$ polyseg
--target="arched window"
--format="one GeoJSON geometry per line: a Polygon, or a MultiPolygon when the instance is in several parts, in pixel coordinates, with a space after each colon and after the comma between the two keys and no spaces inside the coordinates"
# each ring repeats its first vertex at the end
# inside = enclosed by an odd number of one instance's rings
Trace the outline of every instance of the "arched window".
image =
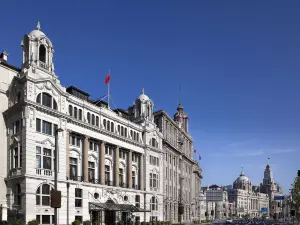
{"type": "Polygon", "coordinates": [[[121,136],[125,135],[124,134],[124,129],[122,125],[121,127],[121,136]]]}
{"type": "Polygon", "coordinates": [[[39,186],[36,192],[36,205],[49,206],[50,206],[50,191],[51,193],[50,189],[53,190],[55,190],[48,184],[43,184],[39,186]]]}
{"type": "Polygon", "coordinates": [[[111,132],[114,132],[114,124],[115,123],[111,122],[111,132]]]}
{"type": "Polygon", "coordinates": [[[125,128],[124,131],[125,137],[127,137],[127,128],[125,128]]]}
{"type": "Polygon", "coordinates": [[[95,125],[95,116],[96,115],[92,114],[92,125],[95,125]]]}
{"type": "Polygon", "coordinates": [[[154,195],[151,199],[150,203],[150,207],[151,211],[158,211],[158,201],[156,197],[154,195]]]}
{"type": "Polygon", "coordinates": [[[120,135],[120,125],[118,125],[118,132],[120,135]]]}
{"type": "Polygon", "coordinates": [[[130,135],[133,140],[133,131],[131,129],[130,134],[130,135]]]}
{"type": "Polygon", "coordinates": [[[44,45],[40,45],[39,50],[39,60],[45,63],[46,63],[46,49],[44,45]]]}
{"type": "Polygon", "coordinates": [[[107,121],[107,130],[110,131],[110,121],[107,121]]]}
{"type": "Polygon", "coordinates": [[[40,104],[41,104],[41,94],[42,93],[38,94],[37,99],[36,97],[36,102],[40,104]]]}
{"type": "Polygon", "coordinates": [[[136,140],[136,132],[134,132],[133,140],[136,140]]]}
{"type": "Polygon", "coordinates": [[[69,115],[72,116],[73,116],[73,108],[70,104],[69,106],[69,115]]]}
{"type": "Polygon", "coordinates": [[[42,93],[42,105],[46,106],[51,108],[52,106],[52,96],[50,94],[46,93],[42,93]]]}
{"type": "Polygon", "coordinates": [[[88,111],[87,116],[87,120],[89,124],[91,121],[90,114],[88,111]]]}
{"type": "Polygon", "coordinates": [[[77,107],[74,107],[74,118],[78,119],[77,118],[77,107]]]}
{"type": "Polygon", "coordinates": [[[96,126],[99,127],[99,118],[100,117],[96,116],[96,126]]]}
{"type": "Polygon", "coordinates": [[[57,103],[55,99],[53,99],[53,109],[57,110],[58,106],[57,108],[57,103]]]}
{"type": "Polygon", "coordinates": [[[106,119],[103,119],[103,125],[106,130],[106,119]]]}
{"type": "Polygon", "coordinates": [[[139,141],[139,133],[137,133],[137,141],[139,141]]]}
{"type": "Polygon", "coordinates": [[[83,110],[79,109],[79,120],[82,120],[82,111],[83,110]]]}

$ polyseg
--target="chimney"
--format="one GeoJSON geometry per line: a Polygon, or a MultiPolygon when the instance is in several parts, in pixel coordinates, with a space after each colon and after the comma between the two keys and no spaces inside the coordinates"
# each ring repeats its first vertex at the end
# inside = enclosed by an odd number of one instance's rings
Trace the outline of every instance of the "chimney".
{"type": "Polygon", "coordinates": [[[0,55],[0,61],[2,61],[7,62],[8,58],[8,53],[4,50],[0,55]]]}

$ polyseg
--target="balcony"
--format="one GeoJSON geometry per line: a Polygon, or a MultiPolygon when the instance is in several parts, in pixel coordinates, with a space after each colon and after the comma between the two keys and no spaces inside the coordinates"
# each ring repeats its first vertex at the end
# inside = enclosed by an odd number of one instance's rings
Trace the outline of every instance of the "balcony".
{"type": "Polygon", "coordinates": [[[136,190],[140,190],[140,185],[132,184],[132,188],[136,190]]]}
{"type": "Polygon", "coordinates": [[[105,180],[105,185],[110,186],[115,186],[115,181],[105,180]]]}
{"type": "Polygon", "coordinates": [[[100,184],[100,180],[94,178],[90,178],[89,181],[89,183],[98,184],[100,184]]]}
{"type": "Polygon", "coordinates": [[[70,176],[69,180],[81,182],[83,182],[83,177],[81,176],[70,176]]]}
{"type": "Polygon", "coordinates": [[[10,170],[10,176],[16,176],[21,175],[22,171],[22,168],[14,168],[10,170]]]}
{"type": "Polygon", "coordinates": [[[125,188],[129,188],[128,184],[123,182],[119,182],[119,187],[125,188]]]}
{"type": "Polygon", "coordinates": [[[52,177],[54,175],[54,171],[47,169],[36,169],[36,174],[40,176],[45,176],[52,177]]]}
{"type": "Polygon", "coordinates": [[[45,63],[41,61],[39,61],[39,66],[43,69],[49,71],[49,66],[45,63]]]}

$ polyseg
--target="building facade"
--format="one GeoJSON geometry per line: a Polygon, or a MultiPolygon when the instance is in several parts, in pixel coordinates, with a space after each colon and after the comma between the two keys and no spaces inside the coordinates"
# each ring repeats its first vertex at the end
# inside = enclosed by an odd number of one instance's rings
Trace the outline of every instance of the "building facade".
{"type": "MultiPolygon", "coordinates": [[[[235,216],[240,217],[247,216],[252,218],[256,217],[262,217],[264,214],[261,210],[261,208],[265,208],[269,210],[269,199],[267,194],[263,193],[256,189],[253,190],[251,181],[250,180],[242,171],[240,175],[234,182],[233,185],[233,189],[229,190],[229,200],[230,202],[235,204],[235,208],[236,212],[234,214],[235,216]]],[[[268,215],[268,213],[267,213],[264,215],[268,215]]]]}
{"type": "Polygon", "coordinates": [[[162,144],[163,142],[164,162],[164,180],[163,184],[164,202],[164,220],[175,222],[197,220],[200,216],[199,200],[200,195],[199,194],[202,176],[202,171],[198,163],[193,158],[193,141],[188,129],[189,123],[187,114],[185,113],[181,104],[179,104],[177,111],[172,119],[166,112],[161,110],[154,113],[155,122],[163,136],[162,144]],[[181,203],[184,208],[183,214],[181,215],[177,212],[181,203]]]}
{"type": "Polygon", "coordinates": [[[54,49],[51,41],[40,29],[39,23],[37,28],[24,36],[22,41],[23,57],[21,70],[7,63],[7,53],[1,55],[0,67],[1,87],[0,97],[2,103],[0,107],[4,117],[0,119],[2,148],[8,151],[1,151],[0,184],[0,199],[2,219],[6,220],[8,215],[15,212],[27,222],[36,218],[41,224],[54,224],[54,210],[50,206],[50,194],[54,187],[54,167],[56,162],[58,169],[58,188],[62,193],[62,202],[58,214],[59,224],[69,224],[76,219],[82,221],[88,220],[104,222],[110,224],[129,219],[136,221],[167,220],[178,221],[178,203],[183,202],[184,208],[183,221],[190,221],[193,216],[200,216],[198,209],[198,194],[196,189],[200,190],[201,178],[201,168],[192,158],[192,139],[188,132],[188,117],[180,106],[176,115],[176,120],[171,119],[164,111],[153,112],[153,102],[143,91],[127,110],[119,109],[111,110],[105,101],[90,99],[89,94],[75,87],[64,88],[55,73],[53,61],[54,49]]]}

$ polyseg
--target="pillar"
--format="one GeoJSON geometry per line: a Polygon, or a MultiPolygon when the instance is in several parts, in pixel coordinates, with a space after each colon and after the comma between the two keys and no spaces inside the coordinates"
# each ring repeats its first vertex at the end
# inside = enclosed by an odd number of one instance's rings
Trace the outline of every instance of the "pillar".
{"type": "Polygon", "coordinates": [[[127,179],[128,187],[131,188],[132,188],[132,151],[130,150],[128,154],[127,163],[127,179]]]}
{"type": "Polygon", "coordinates": [[[144,177],[144,167],[143,169],[144,165],[144,156],[142,155],[140,155],[139,166],[139,182],[140,190],[144,190],[144,179],[143,181],[144,177]]]}
{"type": "Polygon", "coordinates": [[[67,176],[70,180],[70,168],[69,163],[70,165],[69,161],[70,157],[69,140],[69,131],[66,131],[66,178],[67,176]]]}
{"type": "Polygon", "coordinates": [[[104,185],[105,183],[105,143],[103,140],[100,145],[100,149],[99,153],[100,157],[99,159],[100,165],[99,169],[100,171],[99,170],[100,178],[100,184],[104,185]]]}
{"type": "Polygon", "coordinates": [[[117,186],[118,188],[119,184],[119,146],[116,146],[115,151],[115,160],[114,165],[115,163],[114,169],[115,167],[114,176],[115,186],[117,186]]]}
{"type": "Polygon", "coordinates": [[[85,136],[84,140],[83,157],[83,168],[84,182],[88,182],[89,181],[88,178],[88,157],[89,141],[89,137],[87,136],[85,136]]]}

